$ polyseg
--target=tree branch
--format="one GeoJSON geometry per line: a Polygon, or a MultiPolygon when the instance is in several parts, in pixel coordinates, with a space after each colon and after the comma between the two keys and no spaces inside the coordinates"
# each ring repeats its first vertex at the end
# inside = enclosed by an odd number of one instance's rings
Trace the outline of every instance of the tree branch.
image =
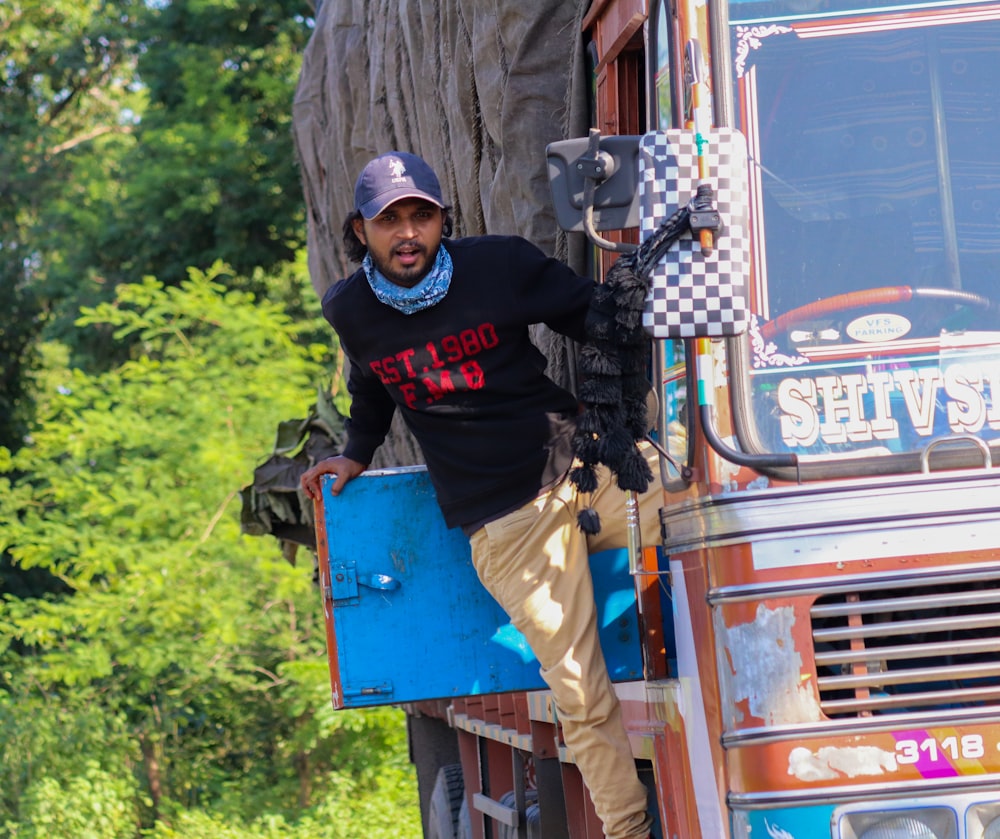
{"type": "Polygon", "coordinates": [[[53,146],[49,151],[49,156],[54,156],[60,154],[86,142],[88,142],[100,136],[111,133],[123,133],[128,134],[132,132],[131,126],[112,126],[107,125],[96,127],[75,137],[53,146]]]}

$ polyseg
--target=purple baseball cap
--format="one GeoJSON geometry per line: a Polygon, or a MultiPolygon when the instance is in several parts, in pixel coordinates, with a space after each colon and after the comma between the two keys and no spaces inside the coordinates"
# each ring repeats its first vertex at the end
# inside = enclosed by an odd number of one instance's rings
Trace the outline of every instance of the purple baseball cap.
{"type": "Polygon", "coordinates": [[[431,167],[420,157],[407,152],[393,151],[374,158],[365,167],[358,178],[355,187],[355,208],[367,219],[373,219],[389,205],[404,198],[423,198],[443,208],[444,204],[438,179],[431,167]]]}

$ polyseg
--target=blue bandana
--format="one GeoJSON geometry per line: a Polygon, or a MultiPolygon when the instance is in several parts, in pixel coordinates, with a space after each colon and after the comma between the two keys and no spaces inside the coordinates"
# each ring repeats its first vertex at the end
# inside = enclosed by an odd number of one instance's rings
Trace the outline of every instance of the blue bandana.
{"type": "Polygon", "coordinates": [[[426,276],[412,288],[401,287],[387,279],[374,267],[370,255],[366,254],[362,263],[368,282],[377,298],[383,303],[405,314],[411,314],[433,306],[445,297],[449,288],[453,271],[452,261],[445,248],[440,246],[434,264],[426,276]]]}

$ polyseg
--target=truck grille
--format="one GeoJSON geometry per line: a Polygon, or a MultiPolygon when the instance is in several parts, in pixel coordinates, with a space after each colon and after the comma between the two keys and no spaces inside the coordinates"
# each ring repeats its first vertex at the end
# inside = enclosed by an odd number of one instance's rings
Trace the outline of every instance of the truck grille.
{"type": "Polygon", "coordinates": [[[821,707],[830,718],[1000,704],[1000,570],[990,578],[934,585],[918,580],[900,588],[898,581],[872,585],[857,593],[822,596],[812,605],[811,616],[821,707]]]}

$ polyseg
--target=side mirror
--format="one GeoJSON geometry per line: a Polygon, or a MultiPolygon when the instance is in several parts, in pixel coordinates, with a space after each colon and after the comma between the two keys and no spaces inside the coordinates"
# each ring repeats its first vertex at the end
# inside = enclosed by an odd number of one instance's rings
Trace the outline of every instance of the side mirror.
{"type": "Polygon", "coordinates": [[[748,152],[746,138],[734,129],[716,128],[703,133],[678,129],[635,136],[602,136],[593,128],[588,137],[555,142],[546,147],[548,172],[557,221],[564,230],[585,232],[590,240],[603,249],[622,253],[636,250],[634,245],[607,241],[597,231],[638,227],[642,243],[651,239],[679,208],[691,207],[690,228],[711,227],[715,232],[709,247],[688,229],[648,269],[649,292],[643,322],[648,331],[656,338],[725,337],[744,333],[749,321],[750,249],[748,152]],[[701,187],[711,187],[708,211],[690,203],[701,187]],[[699,214],[714,220],[709,224],[695,222],[699,214]]]}

